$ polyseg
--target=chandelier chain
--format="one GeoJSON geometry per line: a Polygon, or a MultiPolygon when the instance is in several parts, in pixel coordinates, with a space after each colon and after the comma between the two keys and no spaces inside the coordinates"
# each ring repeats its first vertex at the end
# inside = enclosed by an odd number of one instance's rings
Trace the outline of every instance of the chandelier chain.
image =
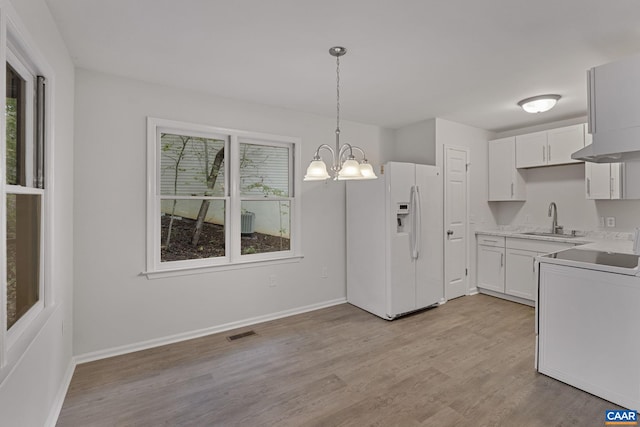
{"type": "Polygon", "coordinates": [[[340,114],[340,66],[339,68],[340,62],[339,57],[336,57],[336,80],[337,108],[337,116],[336,129],[336,133],[340,132],[339,126],[340,114]]]}

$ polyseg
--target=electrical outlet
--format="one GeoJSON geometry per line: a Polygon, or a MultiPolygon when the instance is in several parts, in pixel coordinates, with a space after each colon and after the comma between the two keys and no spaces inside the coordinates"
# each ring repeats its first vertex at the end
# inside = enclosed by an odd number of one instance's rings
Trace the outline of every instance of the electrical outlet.
{"type": "Polygon", "coordinates": [[[615,217],[607,217],[606,220],[606,226],[609,227],[615,227],[615,217]]]}
{"type": "Polygon", "coordinates": [[[274,275],[270,275],[269,278],[269,287],[275,287],[276,285],[276,276],[274,275]]]}
{"type": "Polygon", "coordinates": [[[599,227],[605,227],[605,219],[602,215],[600,218],[599,216],[599,227]]]}
{"type": "Polygon", "coordinates": [[[326,266],[322,266],[321,269],[320,277],[323,278],[328,278],[328,267],[326,266]]]}

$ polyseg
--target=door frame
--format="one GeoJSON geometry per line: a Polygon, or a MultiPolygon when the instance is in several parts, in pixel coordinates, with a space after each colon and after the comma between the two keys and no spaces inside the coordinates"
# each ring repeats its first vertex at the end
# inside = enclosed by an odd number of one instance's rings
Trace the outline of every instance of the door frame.
{"type": "Polygon", "coordinates": [[[446,279],[447,263],[447,254],[446,250],[447,238],[446,234],[447,224],[447,207],[448,195],[447,186],[448,176],[447,153],[449,149],[454,149],[466,152],[466,163],[465,174],[466,178],[465,197],[465,211],[464,215],[465,229],[465,274],[464,278],[465,284],[465,295],[469,295],[473,293],[470,288],[469,276],[470,270],[470,225],[469,221],[470,213],[470,201],[469,180],[471,164],[470,157],[471,151],[469,147],[447,144],[443,144],[442,156],[443,168],[443,231],[442,236],[443,240],[442,244],[443,250],[443,271],[445,280],[443,280],[444,292],[444,297],[447,301],[447,283],[446,279]]]}

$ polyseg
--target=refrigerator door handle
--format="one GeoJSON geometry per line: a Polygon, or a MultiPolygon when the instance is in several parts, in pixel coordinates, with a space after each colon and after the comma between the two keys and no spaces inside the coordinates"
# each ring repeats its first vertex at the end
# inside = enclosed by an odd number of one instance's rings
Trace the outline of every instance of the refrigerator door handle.
{"type": "Polygon", "coordinates": [[[416,258],[416,226],[417,228],[416,219],[416,187],[412,185],[411,189],[410,196],[411,216],[412,214],[411,225],[410,241],[411,253],[411,258],[414,259],[416,258]]]}
{"type": "Polygon", "coordinates": [[[415,259],[418,259],[420,255],[421,247],[422,226],[421,222],[422,218],[421,199],[420,191],[418,186],[416,186],[415,194],[417,202],[416,204],[417,208],[415,215],[417,225],[415,235],[414,237],[415,243],[414,249],[415,259]]]}

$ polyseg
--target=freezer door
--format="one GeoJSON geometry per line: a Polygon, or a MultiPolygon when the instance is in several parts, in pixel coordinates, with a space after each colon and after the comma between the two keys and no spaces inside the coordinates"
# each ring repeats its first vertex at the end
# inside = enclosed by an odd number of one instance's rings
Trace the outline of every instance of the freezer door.
{"type": "Polygon", "coordinates": [[[421,214],[419,219],[421,224],[419,228],[421,234],[419,238],[420,253],[416,263],[416,302],[417,308],[427,307],[441,301],[444,297],[443,248],[443,189],[442,174],[439,167],[424,165],[416,165],[416,186],[420,200],[421,214]]]}
{"type": "Polygon", "coordinates": [[[408,312],[416,309],[415,269],[416,261],[412,256],[415,206],[411,202],[411,193],[415,183],[415,165],[408,163],[391,162],[386,164],[385,171],[387,175],[387,198],[389,243],[387,260],[389,264],[386,290],[387,294],[387,313],[390,318],[399,314],[408,312]],[[410,204],[408,214],[399,213],[399,205],[410,204]]]}

